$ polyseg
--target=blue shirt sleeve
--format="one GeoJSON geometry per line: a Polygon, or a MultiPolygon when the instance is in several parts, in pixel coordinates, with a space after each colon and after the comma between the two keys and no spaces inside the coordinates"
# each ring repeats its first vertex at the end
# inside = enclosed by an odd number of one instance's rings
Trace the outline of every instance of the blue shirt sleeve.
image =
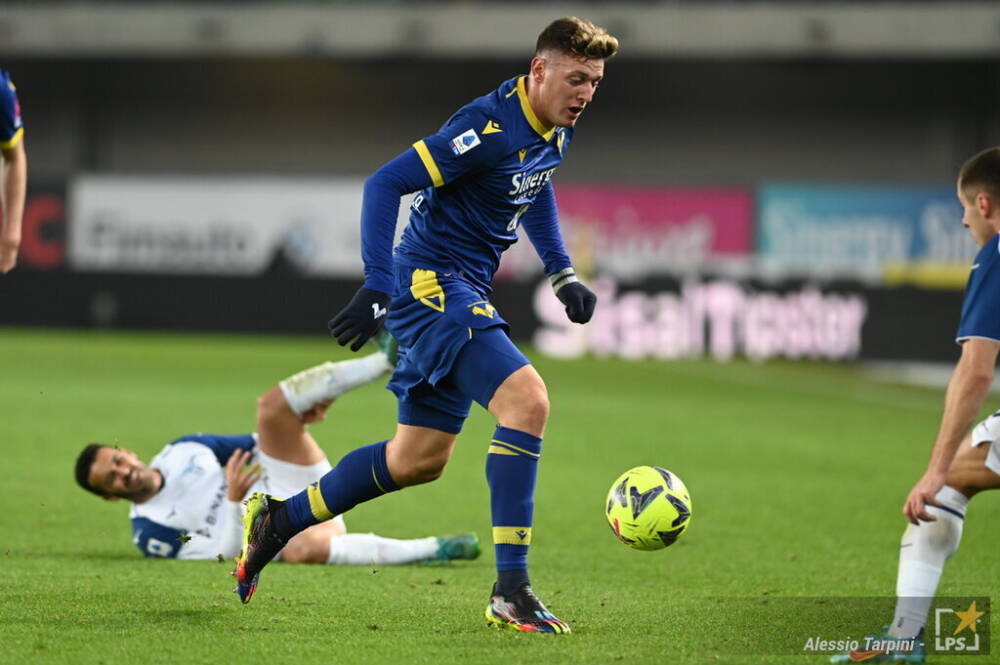
{"type": "Polygon", "coordinates": [[[552,275],[571,266],[571,261],[565,249],[559,225],[557,206],[553,187],[550,181],[538,195],[522,217],[521,223],[544,265],[545,275],[552,275]]]}
{"type": "Polygon", "coordinates": [[[451,117],[437,133],[416,142],[414,147],[436,188],[454,182],[464,175],[488,169],[497,164],[509,151],[508,134],[499,129],[496,120],[477,108],[466,107],[451,117]]]}
{"type": "Polygon", "coordinates": [[[256,445],[256,439],[252,434],[240,435],[218,435],[197,433],[185,436],[172,441],[169,445],[185,442],[192,442],[204,445],[212,450],[221,466],[225,466],[232,453],[237,450],[252,450],[256,445]]]}
{"type": "Polygon", "coordinates": [[[0,70],[0,148],[5,150],[14,147],[21,139],[23,135],[23,123],[15,87],[6,71],[0,70]]]}
{"type": "Polygon", "coordinates": [[[431,186],[431,179],[415,149],[411,148],[383,166],[365,181],[361,215],[361,238],[365,277],[365,287],[392,295],[394,288],[394,280],[392,272],[392,249],[401,196],[431,186]]]}
{"type": "Polygon", "coordinates": [[[157,523],[145,518],[132,518],[133,542],[142,554],[147,557],[160,558],[177,558],[182,545],[183,532],[157,523]]]}
{"type": "Polygon", "coordinates": [[[998,243],[1000,236],[994,236],[977,254],[965,292],[960,323],[956,338],[960,342],[970,338],[984,338],[1000,341],[1000,253],[998,253],[998,243]]]}

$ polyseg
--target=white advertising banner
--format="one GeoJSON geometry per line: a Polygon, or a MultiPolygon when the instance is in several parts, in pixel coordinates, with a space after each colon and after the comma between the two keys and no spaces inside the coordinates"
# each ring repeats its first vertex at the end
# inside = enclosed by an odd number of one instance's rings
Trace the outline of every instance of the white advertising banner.
{"type": "MultiPolygon", "coordinates": [[[[289,177],[147,177],[82,175],[71,183],[69,195],[68,261],[77,271],[248,276],[262,273],[277,264],[307,276],[345,276],[361,278],[360,220],[363,180],[289,177]]],[[[398,237],[406,218],[408,200],[404,199],[396,232],[398,237]]]]}

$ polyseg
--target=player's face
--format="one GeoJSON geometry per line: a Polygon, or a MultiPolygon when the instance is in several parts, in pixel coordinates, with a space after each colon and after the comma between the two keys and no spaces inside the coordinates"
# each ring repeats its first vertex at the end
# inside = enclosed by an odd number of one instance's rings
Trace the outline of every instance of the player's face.
{"type": "Polygon", "coordinates": [[[582,58],[559,52],[548,52],[542,57],[537,57],[532,61],[531,74],[539,92],[539,119],[547,126],[573,127],[585,108],[592,100],[604,74],[604,60],[582,58]]]}
{"type": "Polygon", "coordinates": [[[144,464],[135,453],[129,450],[105,446],[98,449],[91,467],[88,481],[91,486],[106,496],[123,498],[133,500],[145,497],[157,489],[155,472],[144,464]]]}
{"type": "Polygon", "coordinates": [[[985,244],[992,236],[996,234],[996,231],[980,212],[976,200],[968,201],[967,192],[963,192],[961,186],[957,186],[957,196],[963,208],[963,214],[962,223],[969,231],[976,243],[981,246],[985,244]]]}

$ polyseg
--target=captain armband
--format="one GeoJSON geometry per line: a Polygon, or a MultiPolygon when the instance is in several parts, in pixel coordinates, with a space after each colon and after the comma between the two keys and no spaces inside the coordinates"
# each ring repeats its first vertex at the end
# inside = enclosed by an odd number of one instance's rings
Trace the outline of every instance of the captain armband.
{"type": "Polygon", "coordinates": [[[572,267],[568,267],[549,276],[549,279],[555,293],[558,293],[561,288],[571,283],[579,282],[574,269],[572,267]]]}

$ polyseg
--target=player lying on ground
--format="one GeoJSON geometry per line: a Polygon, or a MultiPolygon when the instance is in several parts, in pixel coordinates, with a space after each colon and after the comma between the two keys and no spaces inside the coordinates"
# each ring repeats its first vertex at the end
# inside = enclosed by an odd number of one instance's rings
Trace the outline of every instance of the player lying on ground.
{"type": "Polygon", "coordinates": [[[490,625],[544,633],[569,633],[569,627],[549,612],[531,590],[526,556],[531,542],[536,475],[549,408],[546,385],[508,336],[506,322],[488,300],[501,253],[517,240],[517,227],[523,226],[543,262],[545,271],[571,322],[586,323],[592,316],[596,298],[576,277],[562,240],[551,178],[572,140],[575,125],[603,78],[605,61],[617,52],[618,41],[590,22],[568,17],[554,21],[539,35],[528,73],[503,82],[498,89],[462,107],[439,130],[382,167],[366,181],[362,210],[362,246],[366,283],[329,325],[338,342],[356,350],[386,322],[400,344],[400,359],[389,385],[398,398],[397,426],[393,437],[350,452],[320,482],[284,502],[254,496],[247,510],[253,526],[236,572],[241,600],[250,601],[261,570],[286,541],[304,529],[385,493],[434,480],[443,473],[473,401],[487,409],[499,423],[487,446],[486,474],[490,489],[497,578],[485,614],[490,625]],[[416,191],[408,225],[393,256],[392,245],[401,196],[416,191]]]}
{"type": "MultiPolygon", "coordinates": [[[[332,401],[345,392],[380,377],[392,368],[384,352],[379,352],[363,358],[319,365],[287,378],[257,399],[257,433],[233,436],[197,434],[181,437],[166,446],[147,466],[130,450],[95,444],[87,445],[76,462],[76,480],[82,487],[108,500],[126,499],[133,503],[130,513],[134,544],[148,557],[195,559],[233,558],[240,550],[242,501],[248,492],[259,491],[286,497],[321,478],[332,467],[306,426],[323,419],[332,401]]],[[[480,549],[475,534],[400,540],[370,534],[347,533],[342,515],[303,531],[284,546],[280,555],[285,562],[372,565],[402,564],[421,561],[477,558],[480,549]]]]}
{"type": "MultiPolygon", "coordinates": [[[[964,211],[962,222],[981,248],[974,261],[966,288],[957,338],[963,350],[947,388],[944,411],[927,470],[908,495],[902,510],[909,523],[902,536],[897,581],[897,606],[886,636],[894,638],[920,638],[947,559],[959,548],[968,501],[979,492],[1000,487],[1000,412],[992,415],[969,431],[991,386],[1000,343],[1000,219],[1000,146],[976,154],[960,169],[956,192],[964,211]]],[[[923,663],[925,659],[922,639],[917,640],[914,651],[853,652],[833,657],[832,662],[894,662],[923,663]]]]}

